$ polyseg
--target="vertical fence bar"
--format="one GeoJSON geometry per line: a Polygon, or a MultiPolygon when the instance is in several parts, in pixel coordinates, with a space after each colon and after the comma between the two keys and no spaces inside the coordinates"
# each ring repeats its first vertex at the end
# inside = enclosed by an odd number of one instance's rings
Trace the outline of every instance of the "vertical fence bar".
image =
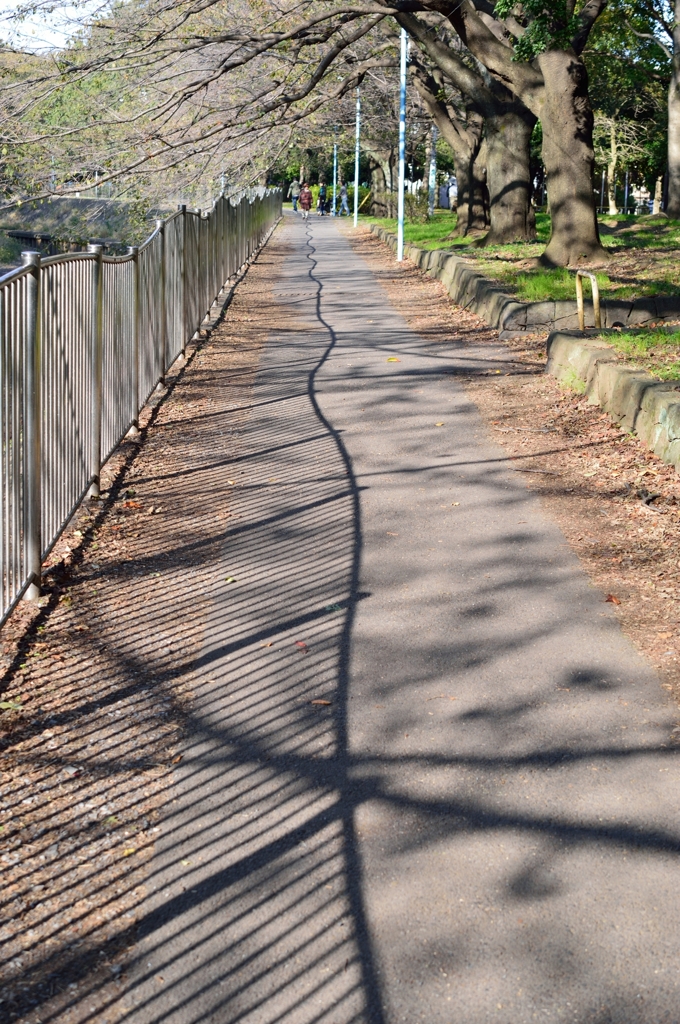
{"type": "Polygon", "coordinates": [[[182,204],[178,206],[181,216],[181,244],[180,255],[181,263],[180,270],[181,292],[180,314],[181,318],[181,355],[183,362],[186,358],[186,348],[189,330],[189,320],[187,304],[187,223],[186,204],[182,204]]]}
{"type": "Polygon", "coordinates": [[[160,241],[160,314],[159,322],[160,332],[160,340],[161,374],[159,380],[159,385],[163,386],[165,382],[165,376],[167,369],[167,337],[166,280],[165,237],[165,222],[161,219],[156,219],[156,226],[159,231],[160,241]]]}
{"type": "Polygon", "coordinates": [[[133,261],[132,301],[133,350],[131,395],[132,403],[132,420],[129,434],[134,437],[139,435],[140,387],[140,297],[139,247],[132,246],[127,249],[133,261]]]}
{"type": "MultiPolygon", "coordinates": [[[[22,265],[32,268],[27,280],[26,303],[26,327],[24,337],[25,392],[26,402],[24,427],[25,475],[25,541],[26,577],[30,582],[25,594],[26,599],[35,600],[40,596],[42,547],[41,534],[41,369],[40,295],[41,291],[41,258],[38,252],[26,252],[22,254],[22,265]]],[[[18,444],[18,437],[13,442],[18,444]]]]}
{"type": "Polygon", "coordinates": [[[98,497],[100,492],[101,446],[102,420],[103,320],[103,246],[90,244],[86,250],[97,257],[92,261],[92,307],[91,342],[92,346],[91,441],[90,473],[91,481],[89,492],[89,497],[98,497]]]}

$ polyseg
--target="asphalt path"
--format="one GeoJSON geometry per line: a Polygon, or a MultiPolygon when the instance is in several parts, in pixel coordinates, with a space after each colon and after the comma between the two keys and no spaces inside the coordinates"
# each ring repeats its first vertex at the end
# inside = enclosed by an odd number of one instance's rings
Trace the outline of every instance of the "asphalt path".
{"type": "Polygon", "coordinates": [[[292,248],[276,290],[296,325],[272,334],[263,352],[237,464],[214,470],[238,475],[233,507],[242,517],[226,541],[198,672],[193,721],[158,844],[137,963],[129,982],[126,1020],[141,1024],[526,1024],[675,1024],[680,1018],[678,756],[671,737],[677,718],[653,671],[621,633],[611,607],[589,582],[559,531],[489,435],[459,381],[466,374],[507,368],[508,353],[421,338],[408,329],[369,269],[329,219],[289,217],[281,227],[292,248]]]}

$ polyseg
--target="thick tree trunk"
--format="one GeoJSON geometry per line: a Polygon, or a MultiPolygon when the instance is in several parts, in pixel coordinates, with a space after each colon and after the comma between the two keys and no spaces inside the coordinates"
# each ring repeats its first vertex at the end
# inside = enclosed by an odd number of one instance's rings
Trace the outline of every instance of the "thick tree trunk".
{"type": "MultiPolygon", "coordinates": [[[[474,237],[482,236],[489,230],[489,192],[487,182],[487,170],[488,148],[485,138],[472,162],[467,227],[465,234],[474,237]]],[[[460,205],[457,212],[460,219],[460,205]]]]}
{"type": "Polygon", "coordinates": [[[668,94],[668,197],[665,212],[668,217],[674,219],[680,219],[680,0],[675,0],[674,11],[672,71],[668,94]]]}
{"type": "Polygon", "coordinates": [[[483,241],[484,246],[536,240],[535,214],[531,201],[530,142],[536,119],[522,104],[517,103],[514,108],[486,120],[486,135],[487,151],[486,155],[490,229],[483,241]]]}
{"type": "Polygon", "coordinates": [[[481,148],[473,150],[459,146],[454,152],[454,160],[458,190],[456,235],[478,237],[486,232],[489,224],[488,213],[488,192],[486,184],[486,175],[485,150],[481,148]]]}
{"type": "Polygon", "coordinates": [[[586,68],[573,52],[553,50],[541,54],[537,61],[545,81],[541,115],[543,134],[542,155],[547,174],[551,219],[551,237],[541,261],[548,265],[569,266],[603,263],[609,260],[599,238],[593,182],[594,161],[593,138],[593,115],[588,96],[586,68]]]}
{"type": "Polygon", "coordinates": [[[382,218],[389,216],[386,200],[386,184],[384,171],[380,163],[371,158],[370,164],[371,184],[371,195],[370,216],[382,218]]]}
{"type": "Polygon", "coordinates": [[[464,116],[448,110],[437,94],[437,84],[414,62],[414,81],[418,92],[440,133],[452,149],[458,188],[458,212],[456,233],[461,236],[478,235],[484,232],[488,226],[488,201],[486,189],[486,174],[485,155],[481,154],[483,118],[466,104],[464,116]]]}

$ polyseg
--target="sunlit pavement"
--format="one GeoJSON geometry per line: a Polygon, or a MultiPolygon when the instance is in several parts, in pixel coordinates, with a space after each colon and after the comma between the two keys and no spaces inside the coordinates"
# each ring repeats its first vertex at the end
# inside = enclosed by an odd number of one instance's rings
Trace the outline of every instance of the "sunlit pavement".
{"type": "MultiPolygon", "coordinates": [[[[242,516],[225,543],[199,667],[192,726],[176,776],[176,802],[164,814],[136,966],[129,979],[125,1020],[139,1024],[351,1024],[578,1022],[582,1024],[659,1024],[678,1021],[679,878],[678,757],[671,738],[675,715],[651,670],[621,634],[610,605],[591,587],[559,532],[492,442],[457,377],[502,366],[505,353],[426,341],[412,334],[331,220],[290,218],[282,228],[294,246],[276,290],[282,305],[299,316],[299,328],[273,333],[264,352],[237,467],[241,486],[231,507],[242,516]]],[[[236,471],[217,463],[215,476],[236,471]]]]}

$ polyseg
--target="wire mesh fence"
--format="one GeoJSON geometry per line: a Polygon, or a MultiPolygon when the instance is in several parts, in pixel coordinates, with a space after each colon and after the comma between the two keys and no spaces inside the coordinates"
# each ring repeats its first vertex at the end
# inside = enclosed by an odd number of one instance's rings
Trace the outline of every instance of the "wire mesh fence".
{"type": "Polygon", "coordinates": [[[235,200],[221,196],[207,213],[180,207],[176,214],[157,224],[149,239],[123,256],[104,256],[101,246],[91,245],[86,252],[42,258],[36,253],[23,253],[23,265],[0,279],[0,622],[4,621],[22,595],[38,596],[41,564],[84,496],[98,493],[100,469],[137,420],[140,410],[198,330],[221,288],[257,250],[281,215],[281,192],[260,188],[235,200]]]}

